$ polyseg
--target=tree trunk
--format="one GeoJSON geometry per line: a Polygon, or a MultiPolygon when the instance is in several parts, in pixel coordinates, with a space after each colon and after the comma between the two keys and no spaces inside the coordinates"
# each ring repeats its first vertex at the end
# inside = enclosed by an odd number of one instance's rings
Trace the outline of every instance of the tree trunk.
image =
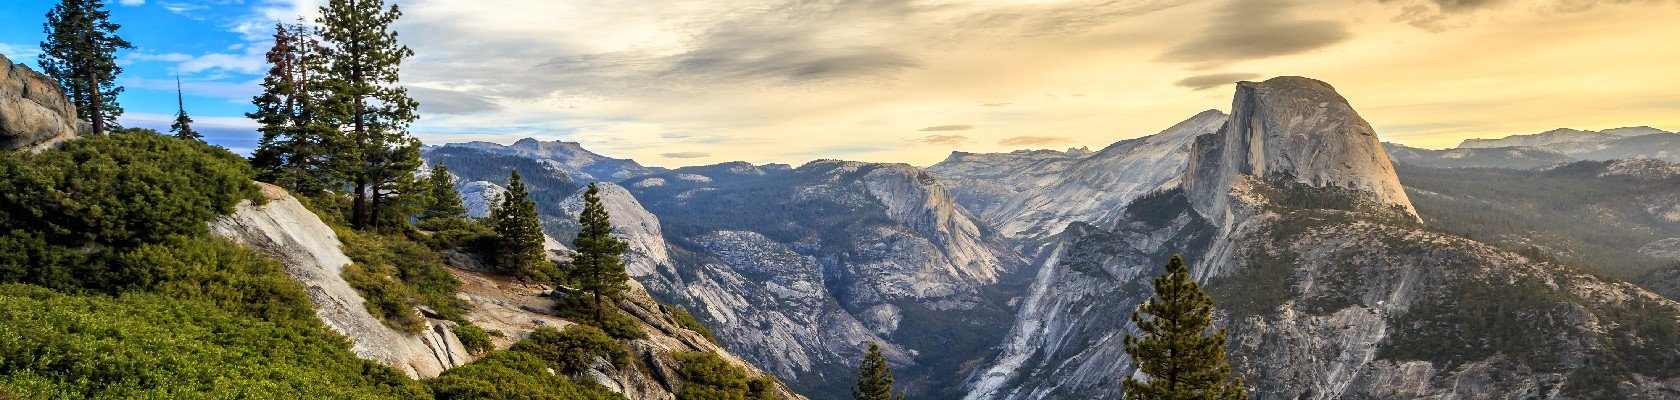
{"type": "Polygon", "coordinates": [[[365,178],[357,173],[351,221],[353,228],[360,230],[366,228],[366,194],[367,184],[365,178]]]}
{"type": "Polygon", "coordinates": [[[595,318],[598,326],[604,326],[604,312],[601,297],[599,290],[595,290],[594,292],[595,318]]]}
{"type": "Polygon", "coordinates": [[[105,134],[105,123],[103,115],[103,100],[99,82],[93,72],[84,67],[82,73],[89,87],[90,101],[91,122],[94,135],[101,135],[105,134]]]}
{"type": "Polygon", "coordinates": [[[369,222],[373,231],[377,233],[381,229],[380,210],[383,198],[378,182],[371,187],[371,203],[368,208],[369,218],[369,222]]]}

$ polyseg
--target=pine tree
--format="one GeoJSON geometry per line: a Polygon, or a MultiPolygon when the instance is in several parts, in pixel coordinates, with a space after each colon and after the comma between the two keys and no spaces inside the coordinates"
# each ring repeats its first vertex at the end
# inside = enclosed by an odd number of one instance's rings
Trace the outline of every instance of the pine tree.
{"type": "Polygon", "coordinates": [[[1224,359],[1226,334],[1223,328],[1210,335],[1206,333],[1212,328],[1212,300],[1190,277],[1188,269],[1179,255],[1174,255],[1166,267],[1167,273],[1154,279],[1155,295],[1139,307],[1130,318],[1144,335],[1138,338],[1129,334],[1124,339],[1125,351],[1133,357],[1137,367],[1148,379],[1124,378],[1125,399],[1200,399],[1239,400],[1247,397],[1239,376],[1232,382],[1232,369],[1224,359]]]}
{"type": "Polygon", "coordinates": [[[522,182],[517,171],[512,171],[508,184],[500,202],[492,211],[490,223],[496,236],[497,265],[505,270],[513,272],[523,280],[547,283],[551,282],[557,277],[547,276],[542,263],[547,263],[542,246],[544,239],[534,201],[530,200],[528,189],[522,182]]]}
{"type": "Polygon", "coordinates": [[[893,396],[893,377],[888,362],[876,342],[870,341],[866,355],[859,367],[855,385],[850,391],[854,400],[903,400],[907,394],[901,392],[897,396],[893,396]]]}
{"type": "Polygon", "coordinates": [[[393,193],[411,187],[412,172],[419,167],[419,142],[405,130],[417,117],[415,111],[418,105],[399,83],[399,69],[404,58],[414,55],[411,50],[398,42],[398,34],[390,28],[402,14],[396,5],[386,8],[384,0],[332,0],[321,9],[321,36],[328,45],[330,100],[336,108],[344,111],[339,125],[348,137],[345,148],[353,156],[339,159],[338,172],[353,188],[352,225],[360,229],[378,226],[383,201],[393,193]]]}
{"type": "Polygon", "coordinates": [[[427,190],[429,203],[420,216],[422,220],[445,219],[466,219],[466,212],[459,194],[455,189],[453,179],[445,165],[437,164],[432,167],[427,183],[427,190]]]}
{"type": "Polygon", "coordinates": [[[591,183],[584,195],[585,205],[579,217],[580,230],[573,242],[577,254],[567,272],[572,281],[580,285],[580,289],[591,294],[595,300],[593,306],[597,323],[605,323],[604,299],[617,299],[622,291],[627,289],[629,277],[620,258],[628,246],[627,242],[612,235],[612,226],[609,213],[601,202],[598,185],[591,183]]]}
{"type": "Polygon", "coordinates": [[[64,88],[68,97],[77,108],[79,119],[90,123],[95,134],[103,134],[116,127],[116,120],[124,111],[117,102],[117,96],[124,89],[116,84],[116,79],[123,69],[116,64],[115,52],[122,49],[131,49],[133,45],[115,34],[120,25],[108,21],[109,15],[102,0],[63,0],[47,14],[45,26],[46,40],[40,43],[41,53],[37,60],[44,74],[56,80],[64,88]]]}
{"type": "Polygon", "coordinates": [[[192,120],[187,114],[184,109],[184,97],[182,93],[179,77],[177,77],[178,113],[174,122],[171,127],[171,131],[178,137],[184,139],[202,141],[202,135],[191,128],[192,120]]]}
{"type": "Polygon", "coordinates": [[[334,124],[333,111],[319,98],[324,97],[323,76],[326,72],[325,51],[315,33],[300,20],[297,24],[276,24],[275,42],[265,57],[271,66],[262,83],[263,93],[252,98],[257,110],[246,115],[260,124],[261,137],[251,159],[260,180],[277,184],[303,195],[318,194],[333,186],[330,161],[353,157],[349,154],[335,153],[331,149],[342,149],[343,137],[334,124]]]}

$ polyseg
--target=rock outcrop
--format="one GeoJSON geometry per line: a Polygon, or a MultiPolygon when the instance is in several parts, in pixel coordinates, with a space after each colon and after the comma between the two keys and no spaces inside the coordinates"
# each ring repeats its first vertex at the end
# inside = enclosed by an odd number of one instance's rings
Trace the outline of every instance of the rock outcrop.
{"type": "Polygon", "coordinates": [[[1263,82],[1241,82],[1237,84],[1230,118],[1217,133],[1197,138],[1184,177],[1184,186],[1196,210],[1219,226],[1228,226],[1234,222],[1228,206],[1232,182],[1243,175],[1292,180],[1315,187],[1340,187],[1360,193],[1373,203],[1398,207],[1415,219],[1416,212],[1407,197],[1373,129],[1334,88],[1324,82],[1300,77],[1276,77],[1263,82]]]}
{"type": "Polygon", "coordinates": [[[60,86],[50,78],[0,55],[0,150],[41,148],[74,138],[83,127],[77,116],[77,111],[60,86]]]}
{"type": "Polygon", "coordinates": [[[258,183],[268,201],[260,206],[247,201],[238,204],[235,212],[212,221],[209,227],[214,234],[239,242],[278,259],[287,275],[303,284],[319,318],[330,328],[347,337],[352,344],[351,351],[360,357],[394,367],[416,378],[434,377],[447,369],[472,361],[446,321],[430,320],[421,334],[411,335],[389,328],[367,311],[364,298],[341,277],[344,267],[353,262],[342,251],[339,239],[331,228],[284,190],[276,186],[258,183]]]}

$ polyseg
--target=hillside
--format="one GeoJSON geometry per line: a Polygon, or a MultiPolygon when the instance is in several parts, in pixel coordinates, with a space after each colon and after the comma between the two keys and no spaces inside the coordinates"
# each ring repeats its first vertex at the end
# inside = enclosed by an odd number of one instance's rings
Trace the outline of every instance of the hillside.
{"type": "MultiPolygon", "coordinates": [[[[624,323],[603,329],[591,320],[567,316],[555,299],[566,297],[536,284],[521,284],[481,262],[484,230],[473,221],[355,231],[343,219],[350,200],[330,192],[296,198],[284,188],[259,182],[248,161],[222,148],[141,128],[77,138],[62,117],[75,110],[50,107],[63,99],[53,88],[7,85],[0,91],[0,398],[414,398],[675,399],[700,392],[756,398],[803,399],[757,368],[712,343],[705,329],[679,310],[659,304],[636,285],[616,305],[624,323]]],[[[8,64],[9,80],[35,86],[27,69],[8,64]]],[[[554,255],[559,263],[570,262],[564,253],[554,255]]]]}

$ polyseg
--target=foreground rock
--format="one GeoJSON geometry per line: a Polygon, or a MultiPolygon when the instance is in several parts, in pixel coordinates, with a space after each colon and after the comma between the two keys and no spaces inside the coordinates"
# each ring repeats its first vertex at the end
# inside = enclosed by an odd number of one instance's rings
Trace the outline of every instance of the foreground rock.
{"type": "Polygon", "coordinates": [[[82,125],[78,119],[76,108],[65,95],[63,89],[50,78],[32,70],[22,64],[17,64],[0,54],[0,150],[8,150],[45,147],[74,138],[82,125]]]}
{"type": "Polygon", "coordinates": [[[281,262],[287,275],[303,284],[310,301],[316,306],[316,313],[327,326],[351,340],[353,353],[360,357],[394,367],[417,379],[435,377],[447,369],[472,361],[446,321],[428,319],[427,328],[418,335],[411,335],[391,329],[367,311],[364,299],[341,276],[344,267],[353,261],[342,252],[338,238],[331,228],[284,190],[276,186],[259,183],[268,202],[259,206],[247,201],[238,204],[235,212],[212,221],[210,227],[213,234],[231,239],[274,257],[281,262]]]}

